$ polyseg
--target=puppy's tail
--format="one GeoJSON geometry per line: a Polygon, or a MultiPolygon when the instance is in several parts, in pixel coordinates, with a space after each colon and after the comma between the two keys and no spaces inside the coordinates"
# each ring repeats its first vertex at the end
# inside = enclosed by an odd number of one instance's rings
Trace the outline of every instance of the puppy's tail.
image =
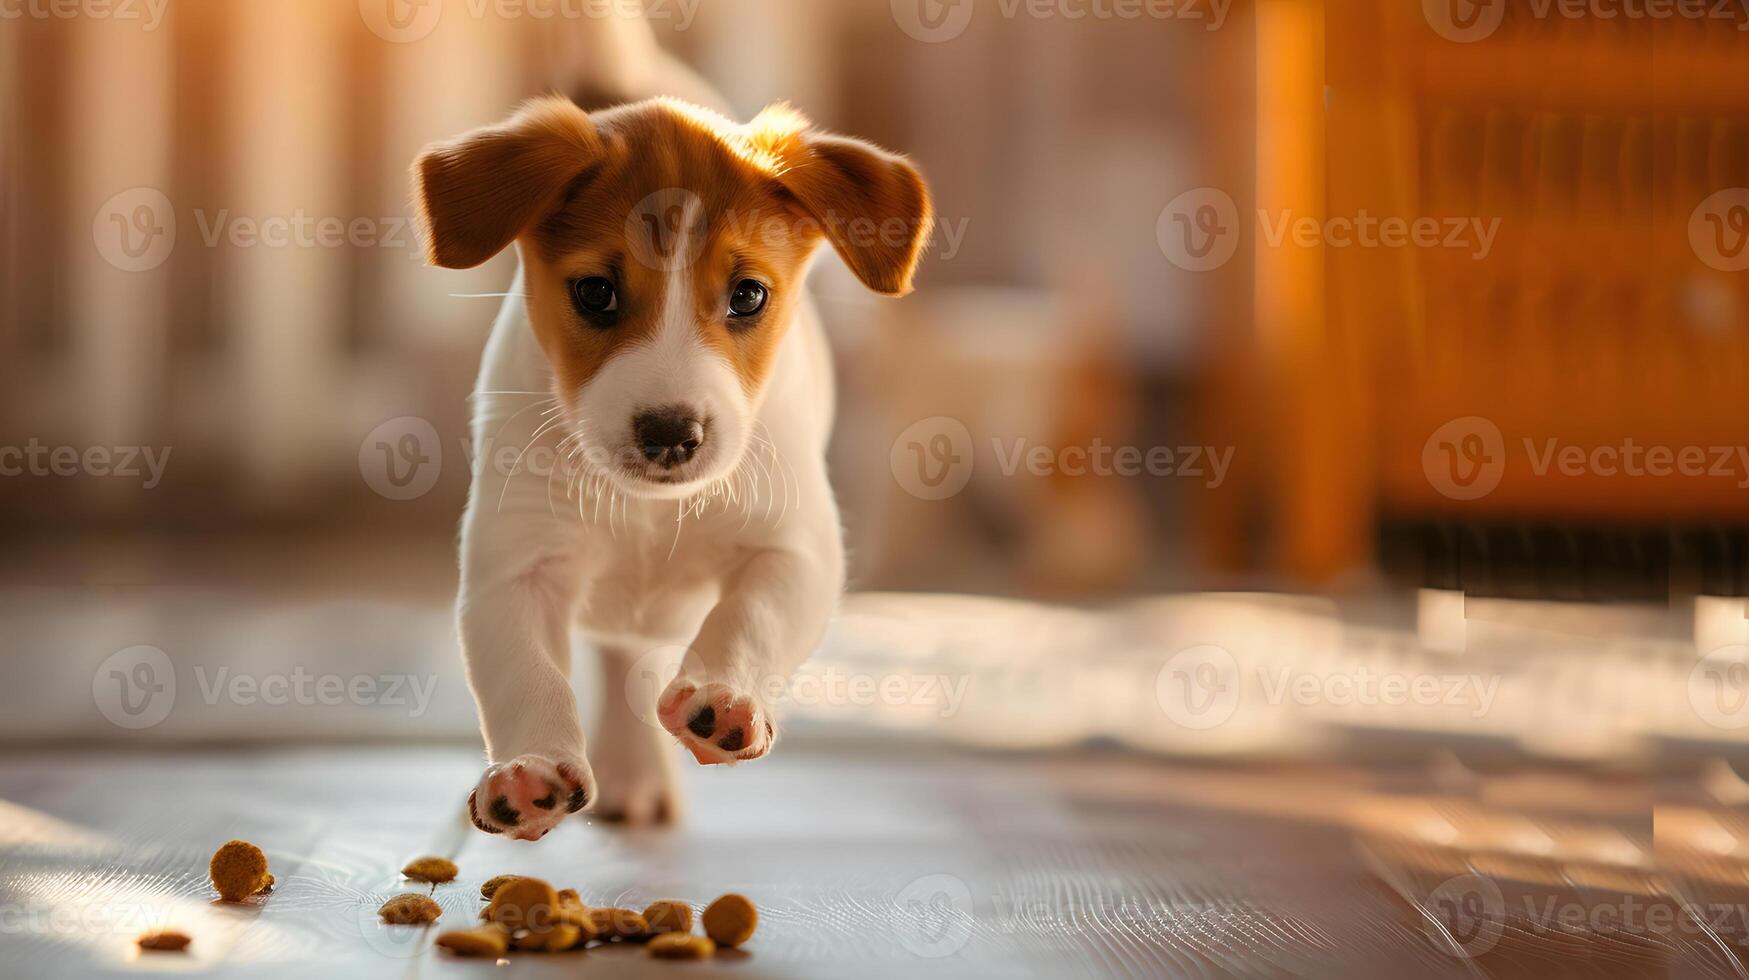
{"type": "Polygon", "coordinates": [[[660,47],[653,27],[640,7],[639,15],[578,19],[574,26],[547,32],[550,89],[564,94],[588,111],[657,96],[671,96],[726,113],[726,100],[697,73],[660,47]]]}

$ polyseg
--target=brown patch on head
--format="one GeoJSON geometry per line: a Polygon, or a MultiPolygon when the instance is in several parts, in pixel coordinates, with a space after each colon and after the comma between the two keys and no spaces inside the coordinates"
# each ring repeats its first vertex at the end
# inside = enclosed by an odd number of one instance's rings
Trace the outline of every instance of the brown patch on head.
{"type": "Polygon", "coordinates": [[[772,106],[745,127],[674,99],[651,100],[589,114],[556,97],[533,103],[508,122],[430,148],[415,168],[434,261],[446,265],[478,264],[513,238],[522,242],[531,320],[565,392],[583,387],[615,353],[654,338],[664,324],[691,320],[704,344],[730,364],[750,397],[762,387],[801,292],[808,261],[821,238],[829,240],[859,278],[876,291],[895,295],[907,291],[930,224],[930,204],[921,177],[905,160],[860,142],[811,130],[805,118],[784,106],[772,106]],[[590,277],[608,278],[617,292],[619,315],[606,327],[577,310],[571,284],[590,277]],[[741,319],[729,316],[729,296],[742,279],[756,280],[770,293],[762,313],[741,319]]]}

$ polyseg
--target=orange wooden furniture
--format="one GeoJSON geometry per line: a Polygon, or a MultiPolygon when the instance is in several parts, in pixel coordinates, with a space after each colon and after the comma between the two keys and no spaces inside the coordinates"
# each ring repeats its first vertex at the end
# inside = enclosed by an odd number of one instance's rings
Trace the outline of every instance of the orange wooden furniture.
{"type": "Polygon", "coordinates": [[[1749,138],[1749,36],[1734,19],[1568,18],[1559,4],[1452,1],[1480,37],[1458,38],[1421,3],[1263,0],[1257,6],[1257,185],[1251,237],[1257,342],[1246,365],[1218,365],[1221,375],[1248,379],[1212,391],[1210,415],[1252,416],[1264,466],[1251,470],[1249,492],[1269,525],[1270,569],[1302,584],[1326,583],[1368,563],[1381,519],[1749,525],[1749,418],[1749,270],[1749,189],[1749,138]],[[1363,216],[1435,220],[1441,244],[1398,247],[1268,241],[1262,226],[1285,212],[1320,223],[1363,216]],[[1707,473],[1632,474],[1618,459],[1661,446],[1673,462],[1705,454],[1707,473]],[[1472,500],[1450,492],[1441,467],[1466,475],[1503,453],[1496,486],[1472,500]],[[1451,221],[1496,227],[1485,247],[1473,224],[1461,244],[1445,244],[1451,221]],[[1577,466],[1542,465],[1550,448],[1581,457],[1577,466]],[[1433,440],[1443,425],[1466,416],[1485,419],[1433,440]],[[1497,428],[1498,446],[1464,440],[1463,435],[1497,428]]]}

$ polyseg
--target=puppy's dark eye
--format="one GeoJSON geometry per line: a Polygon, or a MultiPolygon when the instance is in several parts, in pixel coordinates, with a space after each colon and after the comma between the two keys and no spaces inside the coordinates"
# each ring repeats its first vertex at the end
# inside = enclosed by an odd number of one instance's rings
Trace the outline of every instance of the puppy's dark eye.
{"type": "Polygon", "coordinates": [[[742,279],[734,288],[729,299],[729,312],[732,317],[742,318],[754,316],[763,310],[768,300],[768,290],[763,284],[751,279],[742,279]]]}
{"type": "Polygon", "coordinates": [[[599,323],[610,323],[617,318],[619,303],[616,288],[610,280],[602,277],[588,277],[572,281],[571,288],[574,301],[579,311],[587,317],[599,323]]]}

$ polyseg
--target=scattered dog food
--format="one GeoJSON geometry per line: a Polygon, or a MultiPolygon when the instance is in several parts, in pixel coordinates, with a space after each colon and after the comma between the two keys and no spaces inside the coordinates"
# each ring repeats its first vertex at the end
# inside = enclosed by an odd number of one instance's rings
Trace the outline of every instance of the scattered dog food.
{"type": "Polygon", "coordinates": [[[480,916],[506,931],[511,949],[550,952],[580,947],[593,941],[649,942],[652,956],[675,959],[697,959],[712,956],[719,947],[735,947],[748,941],[756,931],[758,916],[754,904],[742,895],[732,893],[720,897],[705,910],[701,920],[708,938],[692,935],[694,913],[690,904],[670,898],[651,902],[643,912],[621,907],[586,907],[575,889],[554,890],[547,882],[525,877],[501,876],[482,887],[482,893],[491,892],[490,902],[480,916]]]}
{"type": "Polygon", "coordinates": [[[209,866],[209,875],[221,898],[230,902],[239,902],[273,885],[265,854],[255,845],[239,840],[231,840],[221,846],[213,856],[209,866]]]}
{"type": "Polygon", "coordinates": [[[185,950],[193,940],[188,935],[172,930],[161,930],[146,933],[137,938],[137,945],[144,950],[177,952],[185,950]]]}
{"type": "Polygon", "coordinates": [[[435,941],[436,946],[447,949],[458,956],[499,958],[509,950],[510,932],[493,922],[476,928],[449,931],[439,935],[435,941]]]}
{"type": "Polygon", "coordinates": [[[720,897],[709,905],[702,916],[702,924],[707,935],[719,945],[734,947],[746,942],[755,932],[758,920],[757,912],[752,902],[740,894],[730,893],[720,897]]]}
{"type": "Polygon", "coordinates": [[[434,856],[428,856],[414,859],[401,870],[408,879],[430,883],[444,883],[454,880],[458,873],[458,868],[454,862],[446,858],[434,856]]]}
{"type": "Polygon", "coordinates": [[[644,909],[643,915],[647,923],[647,932],[652,935],[657,935],[676,932],[687,933],[691,931],[693,923],[693,911],[690,905],[676,900],[656,900],[644,909]]]}
{"type": "Polygon", "coordinates": [[[442,908],[437,902],[425,895],[409,893],[396,896],[383,904],[379,910],[379,915],[386,924],[427,924],[434,921],[442,915],[442,908]]]}
{"type": "Polygon", "coordinates": [[[481,885],[480,891],[482,898],[490,900],[498,889],[504,884],[519,877],[515,875],[499,875],[488,880],[481,885]]]}
{"type": "Polygon", "coordinates": [[[587,911],[599,939],[605,940],[617,940],[635,941],[647,938],[649,931],[648,923],[643,915],[635,910],[623,908],[594,908],[587,911]]]}
{"type": "Polygon", "coordinates": [[[651,955],[658,958],[679,959],[703,959],[712,956],[716,950],[716,945],[711,939],[682,932],[671,932],[653,937],[647,945],[651,955]]]}
{"type": "MultiPolygon", "coordinates": [[[[651,902],[642,913],[625,907],[586,907],[576,889],[556,890],[544,880],[518,875],[498,875],[480,885],[480,894],[488,903],[479,915],[484,923],[474,928],[445,931],[434,943],[460,957],[501,957],[511,950],[548,953],[576,949],[594,941],[647,941],[650,954],[656,958],[697,960],[712,957],[720,947],[736,947],[748,941],[757,929],[758,914],[751,900],[732,892],[712,901],[700,917],[706,937],[692,934],[694,910],[687,902],[667,898],[651,902]]],[[[272,890],[276,882],[263,851],[248,842],[232,839],[216,851],[209,865],[210,878],[223,900],[235,902],[272,890]]],[[[407,893],[391,898],[377,910],[383,922],[392,924],[429,924],[441,918],[443,908],[427,894],[407,893]]],[[[448,858],[425,856],[409,862],[401,871],[410,880],[436,884],[454,881],[460,869],[448,858]]],[[[142,950],[183,951],[191,944],[192,937],[172,929],[144,933],[135,941],[142,950]]]]}

